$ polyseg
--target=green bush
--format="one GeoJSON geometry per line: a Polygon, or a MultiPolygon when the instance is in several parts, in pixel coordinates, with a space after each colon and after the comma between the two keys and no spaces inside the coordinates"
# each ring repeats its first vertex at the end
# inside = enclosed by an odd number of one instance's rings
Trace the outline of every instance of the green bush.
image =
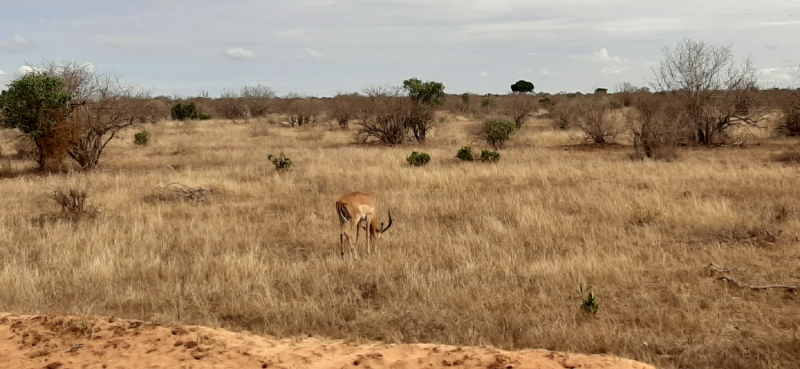
{"type": "Polygon", "coordinates": [[[0,91],[0,123],[7,128],[16,128],[29,138],[36,146],[38,153],[37,161],[42,169],[46,169],[46,163],[52,162],[59,163],[71,144],[70,139],[69,128],[65,123],[65,117],[70,113],[70,95],[64,91],[64,83],[62,79],[47,73],[37,72],[30,72],[9,83],[6,90],[0,91]]]}
{"type": "Polygon", "coordinates": [[[500,153],[499,153],[495,151],[484,150],[481,152],[481,156],[480,160],[483,162],[495,162],[499,161],[501,157],[500,153]]]}
{"type": "Polygon", "coordinates": [[[488,119],[484,125],[483,133],[487,142],[496,150],[503,147],[513,134],[517,133],[517,127],[515,122],[502,119],[488,119]]]}
{"type": "Polygon", "coordinates": [[[585,290],[581,284],[579,291],[582,297],[585,295],[587,296],[583,299],[581,305],[581,309],[583,312],[592,316],[595,316],[599,309],[599,303],[593,292],[591,292],[592,287],[591,286],[586,289],[585,290]]]}
{"type": "Polygon", "coordinates": [[[481,101],[481,107],[488,108],[493,107],[497,105],[497,102],[495,98],[490,96],[485,96],[481,101]]]}
{"type": "Polygon", "coordinates": [[[471,147],[462,147],[458,152],[456,157],[461,160],[466,161],[474,161],[474,158],[471,151],[471,147]]]}
{"type": "Polygon", "coordinates": [[[146,130],[142,130],[142,131],[135,134],[134,137],[134,144],[141,146],[145,146],[149,144],[149,134],[146,130]]]}
{"type": "Polygon", "coordinates": [[[211,116],[199,112],[194,102],[191,102],[187,104],[175,104],[172,108],[172,115],[173,119],[182,121],[189,120],[206,120],[211,118],[211,116]]]}
{"type": "Polygon", "coordinates": [[[414,151],[410,156],[406,158],[406,159],[410,165],[417,166],[421,166],[426,165],[430,161],[430,157],[428,154],[414,151]]]}
{"type": "Polygon", "coordinates": [[[277,170],[287,170],[285,171],[291,170],[294,166],[294,164],[282,151],[279,156],[268,155],[268,159],[274,164],[277,170]]]}

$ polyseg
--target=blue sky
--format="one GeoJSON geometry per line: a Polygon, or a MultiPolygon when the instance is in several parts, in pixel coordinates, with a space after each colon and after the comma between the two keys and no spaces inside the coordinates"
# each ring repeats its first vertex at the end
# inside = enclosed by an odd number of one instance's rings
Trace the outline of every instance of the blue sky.
{"type": "Polygon", "coordinates": [[[731,1],[571,0],[550,1],[401,0],[225,1],[202,1],[26,0],[12,1],[0,0],[0,85],[14,78],[25,63],[37,65],[46,60],[88,62],[98,71],[121,74],[127,82],[151,89],[155,95],[197,96],[203,90],[216,97],[225,90],[238,90],[244,85],[267,84],[283,95],[291,92],[322,97],[381,84],[397,84],[410,77],[443,82],[448,93],[507,93],[512,83],[522,78],[534,83],[538,92],[589,91],[627,81],[642,86],[651,75],[650,66],[660,62],[663,49],[687,38],[731,46],[739,59],[751,57],[767,85],[798,86],[797,72],[800,61],[800,4],[797,0],[731,1]]]}

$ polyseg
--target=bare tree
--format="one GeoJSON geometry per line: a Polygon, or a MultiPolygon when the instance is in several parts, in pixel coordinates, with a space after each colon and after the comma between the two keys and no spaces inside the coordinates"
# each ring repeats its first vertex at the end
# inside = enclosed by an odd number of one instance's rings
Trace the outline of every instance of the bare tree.
{"type": "Polygon", "coordinates": [[[758,92],[756,82],[756,70],[749,58],[740,65],[736,64],[730,46],[717,46],[696,41],[684,39],[674,49],[664,48],[664,59],[657,68],[653,68],[654,77],[649,84],[657,91],[672,92],[668,96],[686,112],[687,123],[691,125],[697,141],[705,145],[709,145],[715,142],[719,135],[734,126],[758,126],[760,116],[752,111],[758,92]]]}
{"type": "Polygon", "coordinates": [[[242,116],[247,118],[256,117],[262,117],[269,114],[273,100],[276,98],[276,92],[268,86],[260,85],[246,86],[241,89],[240,96],[241,101],[239,109],[242,111],[242,116]]]}
{"type": "Polygon", "coordinates": [[[408,97],[403,95],[403,89],[389,86],[378,86],[364,89],[364,93],[367,97],[367,102],[358,114],[358,121],[359,129],[355,137],[357,142],[367,142],[371,140],[377,140],[382,143],[391,145],[402,143],[408,138],[409,126],[409,121],[413,116],[416,106],[408,97]]]}
{"type": "Polygon", "coordinates": [[[635,157],[645,157],[658,160],[674,158],[675,154],[674,148],[681,138],[686,136],[686,132],[681,132],[689,126],[678,123],[685,118],[683,110],[677,110],[664,99],[648,93],[642,93],[631,102],[632,109],[626,111],[625,116],[628,128],[632,133],[635,152],[635,157]]]}
{"type": "Polygon", "coordinates": [[[608,100],[605,98],[590,97],[583,100],[580,106],[578,123],[581,129],[586,135],[586,140],[600,144],[613,142],[616,136],[624,132],[624,129],[617,124],[611,116],[611,108],[608,100]]]}
{"type": "Polygon", "coordinates": [[[347,128],[351,120],[354,119],[357,113],[358,101],[361,97],[357,94],[345,94],[339,93],[328,101],[328,109],[333,117],[341,128],[347,128]]]}
{"type": "Polygon", "coordinates": [[[84,169],[92,169],[98,166],[100,157],[108,144],[122,129],[149,120],[147,106],[150,102],[148,93],[140,88],[122,83],[119,76],[96,73],[91,65],[69,62],[57,64],[53,62],[44,64],[43,69],[61,78],[66,91],[71,97],[71,110],[65,122],[66,127],[63,133],[69,135],[71,144],[66,153],[84,169]]]}
{"type": "Polygon", "coordinates": [[[529,115],[537,109],[537,104],[538,102],[535,96],[515,94],[509,96],[505,96],[500,99],[499,98],[500,108],[503,114],[514,120],[517,129],[520,129],[524,124],[529,115]]]}

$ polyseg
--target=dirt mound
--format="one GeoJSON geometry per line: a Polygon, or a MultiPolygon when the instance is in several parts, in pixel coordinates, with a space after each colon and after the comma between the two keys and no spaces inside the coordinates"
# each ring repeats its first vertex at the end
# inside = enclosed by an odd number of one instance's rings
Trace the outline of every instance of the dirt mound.
{"type": "Polygon", "coordinates": [[[158,325],[139,321],[100,317],[82,317],[61,315],[27,316],[0,313],[0,368],[39,368],[56,369],[79,368],[354,368],[442,368],[446,367],[503,369],[508,368],[623,368],[649,369],[653,366],[608,356],[571,354],[541,350],[512,352],[489,348],[472,348],[427,344],[396,345],[376,343],[358,345],[341,341],[312,338],[278,339],[197,326],[158,325]]]}

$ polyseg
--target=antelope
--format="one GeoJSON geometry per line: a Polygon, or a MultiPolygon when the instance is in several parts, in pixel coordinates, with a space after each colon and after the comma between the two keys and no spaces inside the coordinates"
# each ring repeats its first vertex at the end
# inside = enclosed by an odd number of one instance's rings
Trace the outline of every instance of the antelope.
{"type": "Polygon", "coordinates": [[[367,253],[371,255],[371,242],[374,242],[376,251],[381,235],[391,227],[393,222],[390,209],[388,212],[389,218],[389,224],[384,227],[384,223],[381,223],[379,228],[375,213],[375,206],[373,201],[369,195],[359,192],[355,192],[342,196],[336,203],[336,208],[341,227],[340,236],[341,255],[343,259],[345,255],[345,239],[350,247],[354,258],[357,258],[357,253],[354,244],[351,240],[352,231],[356,229],[356,244],[362,227],[366,232],[367,253]]]}

